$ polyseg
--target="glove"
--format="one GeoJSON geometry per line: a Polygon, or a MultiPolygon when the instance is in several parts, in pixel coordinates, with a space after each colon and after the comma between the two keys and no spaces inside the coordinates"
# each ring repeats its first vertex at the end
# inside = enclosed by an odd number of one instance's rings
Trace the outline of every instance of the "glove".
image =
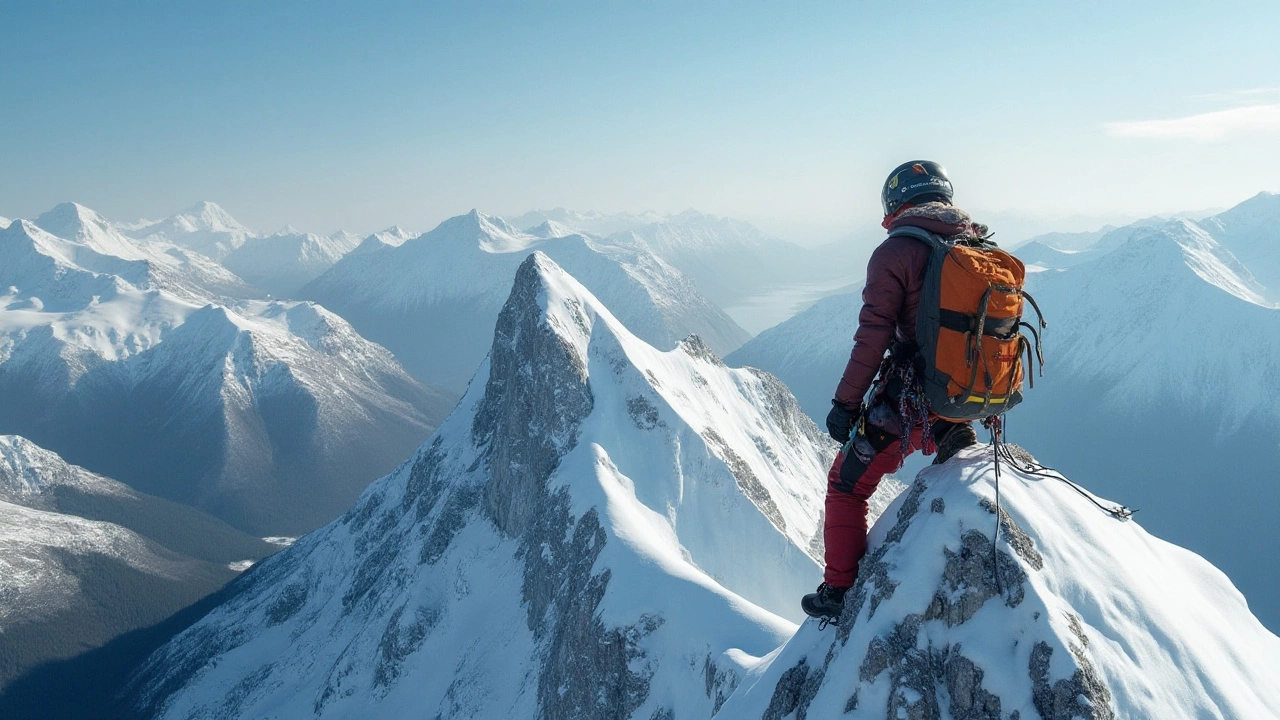
{"type": "Polygon", "coordinates": [[[826,425],[830,436],[842,445],[848,442],[853,428],[861,414],[862,407],[852,408],[836,400],[832,400],[832,408],[826,419],[826,425]]]}

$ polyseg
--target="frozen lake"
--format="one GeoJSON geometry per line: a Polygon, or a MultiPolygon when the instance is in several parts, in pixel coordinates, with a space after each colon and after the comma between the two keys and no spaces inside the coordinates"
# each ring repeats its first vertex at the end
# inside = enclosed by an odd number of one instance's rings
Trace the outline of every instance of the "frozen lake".
{"type": "Polygon", "coordinates": [[[817,281],[790,284],[767,289],[723,310],[736,322],[754,336],[794,316],[821,298],[843,292],[854,292],[857,286],[847,284],[847,277],[817,281]]]}

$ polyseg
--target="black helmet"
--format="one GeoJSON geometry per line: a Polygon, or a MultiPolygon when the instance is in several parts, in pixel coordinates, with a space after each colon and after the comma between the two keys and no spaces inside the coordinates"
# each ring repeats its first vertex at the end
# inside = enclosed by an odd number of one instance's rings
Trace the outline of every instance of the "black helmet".
{"type": "Polygon", "coordinates": [[[945,169],[936,162],[920,160],[905,162],[893,170],[887,179],[882,189],[882,205],[886,216],[893,215],[904,204],[923,195],[937,195],[950,204],[953,196],[953,188],[945,169]]]}

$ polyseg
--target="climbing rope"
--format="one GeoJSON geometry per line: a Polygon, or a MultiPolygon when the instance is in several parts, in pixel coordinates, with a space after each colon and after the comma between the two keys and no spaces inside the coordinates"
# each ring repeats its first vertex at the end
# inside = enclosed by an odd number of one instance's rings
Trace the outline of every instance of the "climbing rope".
{"type": "Polygon", "coordinates": [[[992,556],[993,572],[998,593],[1003,594],[1002,584],[1000,578],[997,545],[1000,532],[1000,464],[1003,423],[1002,418],[996,414],[982,420],[983,427],[989,430],[993,449],[993,457],[995,480],[995,514],[996,520],[992,543],[992,556]]]}
{"type": "Polygon", "coordinates": [[[1011,465],[1025,474],[1048,479],[1054,479],[1066,484],[1097,507],[1112,516],[1122,521],[1130,519],[1138,510],[1119,504],[1109,506],[1102,503],[1092,494],[1079,485],[1067,478],[1057,470],[1039,463],[1018,458],[1006,447],[1000,446],[998,450],[1001,456],[1011,465]]]}

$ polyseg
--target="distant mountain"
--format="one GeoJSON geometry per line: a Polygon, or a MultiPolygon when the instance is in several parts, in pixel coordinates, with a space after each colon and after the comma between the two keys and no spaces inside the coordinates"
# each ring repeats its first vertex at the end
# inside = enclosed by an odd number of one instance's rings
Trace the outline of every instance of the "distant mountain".
{"type": "Polygon", "coordinates": [[[1103,511],[1115,505],[1069,486],[1052,474],[1023,473],[1004,460],[997,478],[989,445],[966,450],[944,465],[926,469],[872,529],[870,550],[836,627],[821,630],[816,621],[807,622],[782,648],[760,661],[719,713],[726,718],[992,718],[1272,718],[1280,707],[1280,639],[1263,627],[1225,576],[1202,558],[1148,534],[1135,520],[1120,520],[1103,511]]]}
{"type": "MultiPolygon", "coordinates": [[[[1280,602],[1273,591],[1280,583],[1280,530],[1268,518],[1280,495],[1271,479],[1280,465],[1280,310],[1273,307],[1248,267],[1206,230],[1210,221],[1173,220],[1127,228],[1128,237],[1107,252],[1099,249],[1093,260],[1066,269],[1031,274],[1030,288],[1050,322],[1045,335],[1046,372],[1009,419],[1011,437],[1075,478],[1142,510],[1144,524],[1165,538],[1196,551],[1224,570],[1246,595],[1255,614],[1270,628],[1280,629],[1280,602]],[[1210,490],[1215,501],[1203,501],[1210,490]]],[[[851,348],[860,298],[849,295],[825,299],[808,311],[760,335],[727,358],[731,365],[751,365],[774,373],[794,390],[803,407],[816,418],[824,417],[851,348]]]]}
{"type": "Polygon", "coordinates": [[[1271,303],[1280,303],[1280,194],[1264,192],[1226,211],[1198,222],[1200,226],[1237,257],[1247,266],[1254,276],[1265,287],[1264,294],[1271,303]]]}
{"type": "Polygon", "coordinates": [[[250,283],[278,298],[292,298],[300,288],[330,268],[345,254],[356,248],[360,241],[355,236],[341,235],[326,237],[310,233],[284,232],[270,236],[249,238],[238,248],[226,256],[222,261],[225,266],[250,283]]]}
{"type": "Polygon", "coordinates": [[[804,417],[780,383],[762,372],[728,370],[696,337],[665,353],[648,346],[627,331],[595,297],[540,252],[521,265],[496,325],[491,351],[454,414],[405,466],[372,486],[346,516],[269,560],[229,588],[227,601],[151,657],[130,688],[138,714],[171,717],[210,715],[255,717],[288,709],[288,717],[395,717],[411,712],[428,717],[709,718],[747,675],[748,668],[793,632],[799,595],[817,583],[824,474],[835,447],[804,417]]]}
{"type": "Polygon", "coordinates": [[[369,481],[388,470],[435,428],[451,407],[454,395],[423,386],[405,373],[386,350],[363,339],[337,316],[311,304],[245,301],[232,307],[184,299],[163,289],[140,290],[124,277],[148,284],[153,267],[148,260],[128,260],[100,253],[94,236],[75,242],[58,238],[23,220],[0,233],[0,342],[0,433],[22,434],[79,464],[119,479],[143,491],[196,505],[254,534],[293,535],[312,529],[340,513],[369,481]]]}
{"type": "Polygon", "coordinates": [[[299,293],[299,297],[321,303],[349,320],[363,335],[389,348],[416,377],[454,390],[463,389],[487,350],[493,326],[519,262],[534,249],[546,253],[589,287],[639,336],[658,347],[670,348],[689,334],[699,334],[716,351],[732,350],[746,340],[749,335],[699,292],[680,272],[652,253],[645,244],[627,240],[602,240],[581,235],[541,238],[518,231],[501,219],[474,212],[445,221],[434,230],[399,246],[349,254],[299,293]]]}
{"type": "Polygon", "coordinates": [[[579,213],[561,208],[551,211],[527,213],[512,221],[519,227],[529,227],[528,233],[542,238],[561,237],[574,233],[583,233],[627,244],[644,243],[658,256],[681,271],[713,302],[723,307],[731,307],[769,287],[810,279],[815,271],[825,275],[827,269],[815,261],[814,252],[764,233],[747,222],[709,215],[691,210],[676,215],[579,213]]]}
{"type": "Polygon", "coordinates": [[[137,492],[124,485],[66,463],[60,457],[18,436],[0,436],[0,605],[0,689],[42,663],[69,657],[100,645],[118,635],[159,621],[221,586],[251,564],[279,548],[240,532],[194,509],[137,492]]]}
{"type": "Polygon", "coordinates": [[[417,236],[411,232],[397,226],[395,226],[373,234],[363,239],[349,254],[371,252],[392,247],[398,247],[417,236]]]}
{"type": "MultiPolygon", "coordinates": [[[[244,281],[210,258],[161,240],[138,242],[127,237],[95,211],[75,203],[63,203],[30,222],[15,222],[0,235],[0,253],[43,254],[52,260],[41,261],[46,267],[44,281],[56,278],[61,271],[53,267],[69,264],[91,272],[117,276],[140,289],[164,289],[188,300],[199,301],[208,298],[234,298],[257,297],[259,293],[246,285],[244,281]],[[39,236],[32,226],[55,238],[39,236]]],[[[27,276],[17,278],[31,287],[39,278],[27,276]]],[[[0,269],[0,275],[14,278],[14,273],[0,269]]]]}
{"type": "Polygon", "coordinates": [[[127,233],[133,238],[163,241],[197,252],[220,261],[243,244],[248,238],[256,236],[253,232],[239,223],[217,204],[205,201],[167,219],[152,223],[146,223],[128,229],[127,233]]]}
{"type": "Polygon", "coordinates": [[[599,237],[603,237],[621,232],[636,230],[647,225],[663,222],[665,216],[652,212],[630,213],[604,213],[596,211],[576,211],[559,207],[549,210],[535,210],[508,219],[513,226],[521,228],[534,228],[549,223],[554,227],[567,228],[571,233],[587,234],[599,237]]]}

